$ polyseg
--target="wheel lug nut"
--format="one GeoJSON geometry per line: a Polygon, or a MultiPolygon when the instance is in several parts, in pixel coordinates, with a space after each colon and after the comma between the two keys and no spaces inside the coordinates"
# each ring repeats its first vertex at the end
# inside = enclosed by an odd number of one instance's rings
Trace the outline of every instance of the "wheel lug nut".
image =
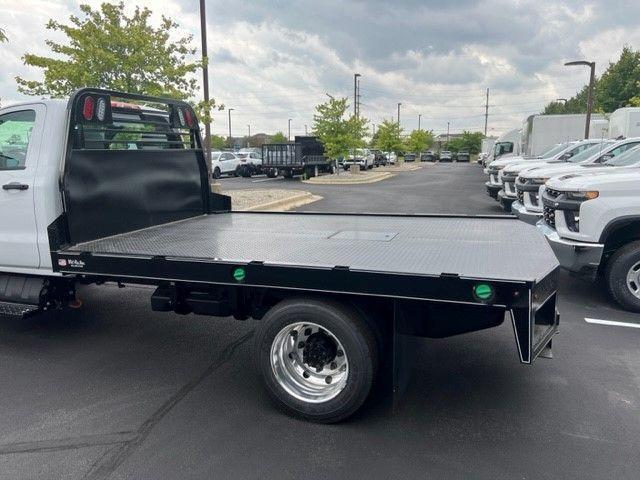
{"type": "Polygon", "coordinates": [[[325,381],[328,385],[329,384],[332,382],[332,378],[331,376],[327,376],[325,379],[325,381]]]}
{"type": "Polygon", "coordinates": [[[288,356],[289,359],[293,359],[293,353],[289,353],[288,356]]]}
{"type": "Polygon", "coordinates": [[[338,350],[336,354],[338,357],[342,357],[344,354],[345,353],[341,350],[338,350]]]}
{"type": "Polygon", "coordinates": [[[305,347],[305,342],[302,342],[302,341],[298,343],[298,348],[301,349],[305,347]]]}
{"type": "Polygon", "coordinates": [[[337,364],[336,362],[332,362],[330,365],[330,367],[333,371],[334,370],[337,368],[337,364]]]}
{"type": "Polygon", "coordinates": [[[306,328],[304,332],[305,336],[309,336],[313,333],[312,332],[311,328],[306,328]]]}
{"type": "Polygon", "coordinates": [[[309,378],[310,374],[306,371],[303,372],[303,377],[305,378],[309,378]]]}

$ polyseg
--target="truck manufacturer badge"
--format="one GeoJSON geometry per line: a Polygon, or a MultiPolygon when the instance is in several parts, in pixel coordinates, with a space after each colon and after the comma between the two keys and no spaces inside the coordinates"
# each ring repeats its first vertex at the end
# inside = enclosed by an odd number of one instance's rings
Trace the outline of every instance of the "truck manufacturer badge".
{"type": "Polygon", "coordinates": [[[67,266],[67,262],[66,259],[58,259],[58,266],[62,267],[66,267],[67,266]]]}

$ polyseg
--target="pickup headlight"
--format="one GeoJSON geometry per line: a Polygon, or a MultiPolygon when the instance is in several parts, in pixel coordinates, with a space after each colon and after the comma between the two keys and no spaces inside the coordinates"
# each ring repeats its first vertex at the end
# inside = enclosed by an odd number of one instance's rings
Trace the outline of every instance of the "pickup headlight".
{"type": "Polygon", "coordinates": [[[569,191],[565,193],[567,200],[575,200],[582,201],[591,200],[596,198],[600,195],[598,191],[569,191]]]}

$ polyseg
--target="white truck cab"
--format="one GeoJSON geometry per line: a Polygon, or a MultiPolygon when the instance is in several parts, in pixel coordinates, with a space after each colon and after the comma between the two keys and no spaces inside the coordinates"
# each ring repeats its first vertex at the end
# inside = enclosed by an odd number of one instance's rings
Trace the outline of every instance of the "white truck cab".
{"type": "Polygon", "coordinates": [[[640,159],[635,149],[640,145],[640,136],[621,140],[608,140],[591,149],[586,150],[574,156],[563,163],[534,167],[520,172],[515,184],[518,200],[512,204],[512,211],[522,220],[534,225],[542,215],[543,207],[539,200],[541,193],[541,188],[548,179],[554,176],[574,174],[595,173],[595,168],[607,168],[607,172],[610,172],[609,167],[627,167],[636,164],[640,159]]]}
{"type": "Polygon", "coordinates": [[[537,224],[548,240],[562,267],[572,272],[594,279],[602,275],[614,300],[626,309],[640,313],[640,196],[637,189],[640,184],[640,170],[636,169],[621,169],[614,173],[603,172],[581,175],[566,175],[549,179],[542,195],[544,210],[543,220],[537,224]]]}
{"type": "Polygon", "coordinates": [[[569,142],[559,147],[552,148],[548,153],[544,153],[541,158],[526,159],[526,161],[515,163],[511,163],[504,168],[499,172],[498,179],[503,188],[498,192],[498,200],[503,208],[507,212],[511,212],[512,205],[517,199],[516,180],[520,172],[533,167],[560,164],[569,161],[572,157],[590,149],[595,148],[602,143],[602,140],[594,139],[588,139],[574,142],[569,142]]]}

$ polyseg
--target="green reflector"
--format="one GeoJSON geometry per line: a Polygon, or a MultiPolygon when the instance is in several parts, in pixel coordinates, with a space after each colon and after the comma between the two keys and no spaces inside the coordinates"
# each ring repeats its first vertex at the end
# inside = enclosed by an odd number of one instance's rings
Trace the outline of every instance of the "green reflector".
{"type": "Polygon", "coordinates": [[[491,298],[494,294],[493,289],[489,284],[481,283],[483,284],[478,284],[474,286],[474,293],[477,298],[481,300],[487,300],[491,298]]]}
{"type": "Polygon", "coordinates": [[[246,273],[244,268],[238,267],[233,272],[233,276],[236,281],[240,282],[244,280],[246,276],[246,273]]]}

